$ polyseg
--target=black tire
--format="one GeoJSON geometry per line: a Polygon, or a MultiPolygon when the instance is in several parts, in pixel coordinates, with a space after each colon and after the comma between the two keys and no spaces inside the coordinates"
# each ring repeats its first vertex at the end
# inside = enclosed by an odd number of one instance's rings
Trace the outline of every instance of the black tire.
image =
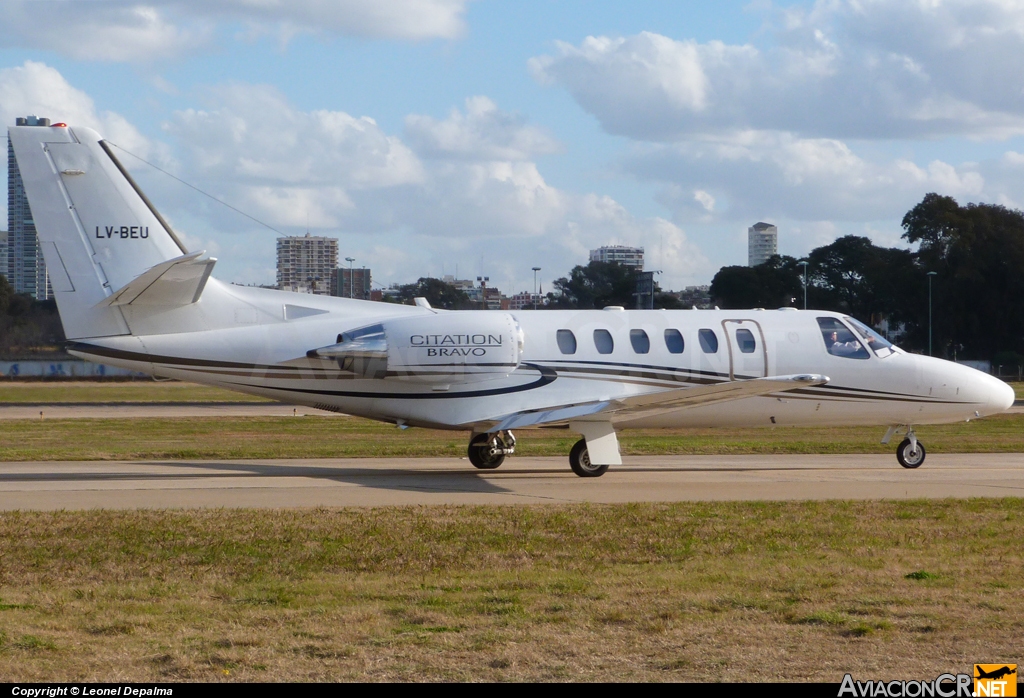
{"type": "Polygon", "coordinates": [[[505,458],[505,454],[490,455],[490,434],[478,434],[471,439],[468,449],[468,456],[472,465],[479,469],[489,470],[498,468],[503,462],[505,458]]]}
{"type": "Polygon", "coordinates": [[[600,465],[595,465],[591,464],[587,448],[585,439],[580,439],[573,447],[570,452],[569,459],[570,465],[574,473],[581,477],[598,477],[604,474],[608,468],[608,464],[600,465]]]}
{"type": "Polygon", "coordinates": [[[905,468],[912,469],[918,468],[924,462],[926,455],[926,451],[923,445],[919,440],[917,443],[917,451],[913,450],[911,442],[909,438],[902,441],[899,445],[896,452],[897,458],[901,466],[905,468]]]}

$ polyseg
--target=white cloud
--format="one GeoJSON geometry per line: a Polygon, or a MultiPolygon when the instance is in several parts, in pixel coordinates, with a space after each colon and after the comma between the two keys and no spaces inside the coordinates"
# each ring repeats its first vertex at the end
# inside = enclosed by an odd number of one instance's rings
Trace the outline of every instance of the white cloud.
{"type": "Polygon", "coordinates": [[[705,211],[709,213],[713,212],[715,203],[715,198],[707,192],[703,190],[696,190],[694,193],[694,200],[701,204],[705,211]]]}
{"type": "Polygon", "coordinates": [[[518,161],[527,160],[536,155],[553,153],[561,150],[560,145],[544,130],[527,124],[524,117],[499,110],[493,101],[483,95],[466,99],[464,113],[454,108],[447,119],[440,121],[424,115],[409,115],[405,121],[406,136],[414,150],[424,157],[476,160],[499,160],[518,161]]]}
{"type": "MultiPolygon", "coordinates": [[[[53,123],[64,122],[94,129],[110,140],[143,157],[149,157],[159,150],[159,146],[152,143],[121,115],[108,111],[98,112],[91,97],[70,85],[56,69],[39,62],[27,61],[21,66],[0,69],[0,119],[4,124],[13,125],[16,118],[31,115],[50,118],[53,123]]],[[[127,161],[126,165],[132,166],[133,162],[127,161]]],[[[158,152],[157,157],[166,157],[158,152]]]]}
{"type": "Polygon", "coordinates": [[[213,23],[201,17],[179,20],[160,2],[124,2],[117,0],[99,0],[92,2],[69,0],[56,0],[49,2],[35,2],[31,0],[8,0],[0,5],[0,46],[46,49],[81,60],[138,62],[173,56],[205,44],[212,37],[213,23]]]}
{"type": "Polygon", "coordinates": [[[1024,133],[1024,74],[1019,69],[1019,58],[1024,52],[1024,4],[999,0],[947,0],[943,2],[907,2],[903,0],[820,0],[809,10],[788,8],[772,16],[777,25],[766,48],[672,39],[648,31],[625,38],[589,37],[577,46],[559,42],[556,54],[532,59],[529,66],[540,81],[564,86],[582,107],[597,117],[607,131],[637,139],[669,141],[740,130],[779,130],[810,138],[913,138],[951,135],[987,137],[1024,133]]]}
{"type": "Polygon", "coordinates": [[[248,37],[271,34],[285,44],[297,35],[305,34],[329,37],[343,35],[410,40],[458,38],[464,31],[465,0],[248,0],[94,0],[87,2],[79,0],[5,0],[0,6],[0,46],[42,48],[83,60],[139,62],[179,55],[212,42],[218,28],[228,23],[243,24],[248,37]]]}
{"type": "MultiPolygon", "coordinates": [[[[309,229],[339,238],[347,254],[373,267],[376,259],[406,281],[447,267],[450,274],[459,258],[476,273],[493,273],[497,279],[510,279],[539,262],[561,275],[587,259],[587,250],[615,240],[665,249],[666,280],[694,280],[708,273],[707,260],[679,227],[663,219],[634,217],[612,198],[563,190],[549,185],[531,156],[554,151],[560,146],[542,130],[527,124],[523,117],[502,110],[487,97],[473,97],[443,120],[413,114],[405,121],[409,146],[400,137],[386,134],[373,119],[339,112],[297,110],[273,87],[234,84],[210,89],[207,109],[177,111],[165,127],[177,144],[183,176],[231,204],[292,233],[309,229]]],[[[193,208],[174,212],[201,239],[215,239],[217,228],[249,236],[253,225],[240,217],[207,205],[198,216],[194,205],[175,195],[172,206],[193,208]]]]}
{"type": "Polygon", "coordinates": [[[817,221],[825,220],[870,221],[901,216],[927,192],[934,191],[962,198],[976,198],[986,193],[986,179],[975,164],[955,166],[938,159],[923,167],[905,159],[873,161],[860,157],[844,143],[831,139],[802,139],[786,133],[746,131],[710,140],[637,146],[621,166],[640,179],[663,183],[659,200],[672,208],[679,220],[699,220],[711,212],[693,192],[704,192],[716,202],[714,214],[720,220],[751,220],[769,215],[792,220],[817,221]]]}
{"type": "MultiPolygon", "coordinates": [[[[301,201],[294,192],[294,187],[349,191],[402,185],[422,181],[423,174],[420,162],[399,138],[385,134],[370,117],[355,117],[343,112],[321,110],[302,112],[293,108],[274,87],[235,84],[210,90],[209,99],[216,106],[209,110],[190,109],[176,112],[165,129],[176,138],[191,161],[191,165],[204,179],[259,188],[260,193],[252,198],[270,209],[277,208],[276,201],[301,201]],[[293,194],[270,197],[265,187],[293,188],[293,194]]],[[[346,208],[352,206],[345,196],[333,193],[331,199],[346,208]]]]}

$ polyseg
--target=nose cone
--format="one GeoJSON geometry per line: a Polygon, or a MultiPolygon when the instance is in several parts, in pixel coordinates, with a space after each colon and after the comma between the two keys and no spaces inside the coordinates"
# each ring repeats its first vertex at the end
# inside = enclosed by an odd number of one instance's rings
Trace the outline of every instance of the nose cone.
{"type": "Polygon", "coordinates": [[[956,399],[971,410],[977,412],[977,416],[986,416],[1004,412],[1014,404],[1015,398],[1014,390],[1006,383],[995,377],[973,368],[944,361],[922,357],[927,360],[924,365],[931,369],[927,374],[932,386],[943,385],[947,390],[956,387],[956,399]]]}
{"type": "Polygon", "coordinates": [[[972,402],[978,405],[977,411],[982,416],[997,414],[1005,411],[1013,405],[1015,400],[1014,390],[1005,382],[997,378],[973,369],[968,369],[971,373],[971,383],[968,389],[972,402]]]}
{"type": "Polygon", "coordinates": [[[993,414],[1005,411],[1012,407],[1015,401],[1015,392],[1008,384],[998,379],[991,376],[985,376],[991,383],[988,389],[987,411],[983,414],[993,414]]]}

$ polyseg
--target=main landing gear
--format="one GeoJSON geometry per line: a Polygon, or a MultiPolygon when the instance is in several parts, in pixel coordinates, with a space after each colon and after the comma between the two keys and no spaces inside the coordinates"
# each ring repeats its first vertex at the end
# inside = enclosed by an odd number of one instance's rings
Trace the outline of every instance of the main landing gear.
{"type": "Polygon", "coordinates": [[[901,430],[906,429],[906,436],[898,446],[896,451],[897,459],[903,468],[916,469],[922,465],[926,456],[926,448],[918,441],[912,426],[895,426],[889,428],[882,440],[881,444],[888,444],[892,436],[901,430]]]}
{"type": "MultiPolygon", "coordinates": [[[[468,448],[468,457],[473,466],[479,469],[488,470],[495,469],[501,466],[506,456],[514,454],[516,439],[510,430],[496,433],[479,433],[471,437],[468,448]]],[[[572,471],[580,477],[599,477],[607,471],[611,463],[595,464],[591,460],[586,437],[576,442],[570,451],[569,460],[572,471]]],[[[609,460],[606,453],[604,460],[609,460]]]]}
{"type": "Polygon", "coordinates": [[[510,430],[496,433],[483,433],[473,435],[468,446],[468,456],[470,461],[476,468],[488,470],[497,468],[503,463],[505,456],[514,454],[516,439],[510,430]]]}
{"type": "Polygon", "coordinates": [[[586,439],[581,439],[575,443],[570,452],[569,458],[570,466],[574,473],[581,477],[598,477],[602,475],[607,471],[609,464],[598,465],[592,464],[587,447],[586,439]]]}

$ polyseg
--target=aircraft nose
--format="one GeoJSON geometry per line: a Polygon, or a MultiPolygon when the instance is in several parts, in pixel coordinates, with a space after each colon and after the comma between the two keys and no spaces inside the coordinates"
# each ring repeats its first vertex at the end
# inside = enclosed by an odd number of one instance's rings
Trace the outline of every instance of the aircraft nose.
{"type": "Polygon", "coordinates": [[[988,398],[987,402],[988,414],[992,414],[1005,411],[1012,407],[1015,401],[1015,393],[1012,387],[1006,383],[994,377],[989,376],[991,383],[988,392],[988,398]]]}
{"type": "Polygon", "coordinates": [[[993,376],[982,374],[975,377],[976,383],[973,391],[976,404],[980,403],[979,414],[983,416],[1004,412],[1012,406],[1015,400],[1014,390],[1005,382],[993,376]]]}

